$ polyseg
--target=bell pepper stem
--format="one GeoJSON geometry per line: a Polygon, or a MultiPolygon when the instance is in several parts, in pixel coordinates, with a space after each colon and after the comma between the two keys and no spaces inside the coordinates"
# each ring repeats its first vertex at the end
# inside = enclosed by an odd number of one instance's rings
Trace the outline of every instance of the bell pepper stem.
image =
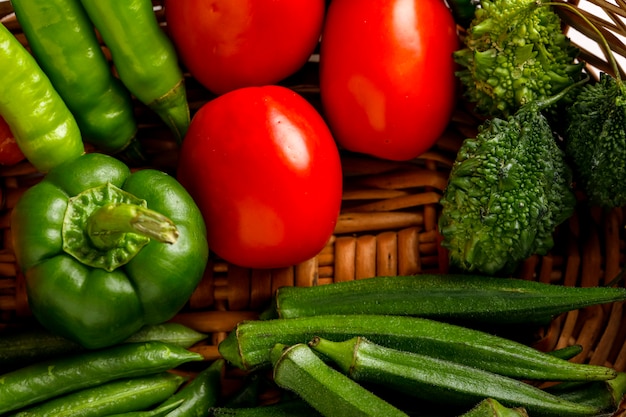
{"type": "Polygon", "coordinates": [[[104,249],[114,246],[117,241],[122,238],[125,233],[132,233],[144,236],[165,243],[172,244],[176,242],[179,234],[176,225],[167,217],[153,210],[133,204],[121,203],[111,203],[103,206],[91,214],[88,220],[88,227],[87,232],[94,245],[104,249]]]}

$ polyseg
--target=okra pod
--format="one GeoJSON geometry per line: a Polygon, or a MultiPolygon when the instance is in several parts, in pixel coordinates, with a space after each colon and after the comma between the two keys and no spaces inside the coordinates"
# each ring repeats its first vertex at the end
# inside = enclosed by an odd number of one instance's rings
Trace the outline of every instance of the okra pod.
{"type": "Polygon", "coordinates": [[[328,315],[323,316],[283,319],[244,321],[239,323],[218,346],[219,351],[225,359],[237,367],[248,370],[268,366],[271,362],[268,351],[277,343],[289,344],[306,343],[316,336],[335,341],[340,341],[360,335],[387,347],[419,353],[459,363],[515,378],[564,381],[571,380],[606,380],[616,376],[616,371],[608,367],[570,362],[514,341],[474,329],[417,317],[372,315],[328,315]]]}
{"type": "Polygon", "coordinates": [[[116,153],[127,147],[135,137],[137,127],[131,95],[118,78],[113,75],[111,67],[102,50],[92,23],[83,8],[79,0],[11,0],[19,22],[34,56],[76,119],[84,140],[93,144],[100,150],[109,153],[116,153]]]}
{"type": "Polygon", "coordinates": [[[75,417],[98,417],[138,410],[142,410],[153,406],[163,401],[172,395],[184,381],[183,377],[169,373],[164,373],[148,376],[113,381],[97,386],[78,391],[52,399],[18,413],[14,417],[68,416],[75,417]]]}
{"type": "Polygon", "coordinates": [[[208,409],[216,405],[220,392],[220,387],[222,371],[224,364],[224,360],[220,358],[216,360],[201,372],[197,374],[191,382],[161,405],[165,405],[183,400],[182,404],[167,415],[169,417],[202,416],[206,415],[208,409]]]}
{"type": "Polygon", "coordinates": [[[159,342],[147,342],[145,343],[131,343],[118,345],[108,348],[36,363],[2,375],[0,377],[0,413],[16,410],[67,393],[95,386],[118,379],[136,377],[163,372],[187,362],[204,360],[202,356],[178,346],[159,342]]]}
{"type": "Polygon", "coordinates": [[[476,275],[450,274],[421,274],[409,276],[388,277],[384,276],[309,287],[282,287],[277,290],[274,299],[274,310],[265,312],[264,317],[288,318],[332,314],[363,314],[408,315],[443,320],[459,319],[464,321],[500,324],[523,323],[537,323],[544,324],[560,313],[593,305],[626,300],[626,287],[573,287],[513,278],[504,278],[476,275]]]}
{"type": "Polygon", "coordinates": [[[616,411],[620,402],[626,393],[626,372],[618,372],[617,376],[611,380],[603,381],[595,381],[582,383],[570,382],[564,382],[545,389],[546,391],[564,399],[581,404],[585,404],[597,407],[600,411],[612,413],[616,411]]]}
{"type": "Polygon", "coordinates": [[[322,415],[303,400],[297,399],[280,402],[273,404],[251,407],[244,407],[240,408],[230,407],[217,407],[209,409],[209,417],[321,417],[322,415]]]}
{"type": "Polygon", "coordinates": [[[508,407],[524,407],[530,414],[538,416],[578,417],[591,416],[600,411],[597,407],[572,402],[551,394],[524,382],[468,366],[415,353],[388,348],[369,341],[362,337],[356,337],[340,342],[334,342],[316,337],[309,344],[314,350],[330,360],[352,379],[360,383],[369,383],[387,387],[419,399],[470,407],[486,398],[493,398],[508,407]]]}
{"type": "Polygon", "coordinates": [[[329,417],[362,416],[381,417],[408,417],[408,415],[377,396],[343,374],[326,364],[305,344],[298,344],[291,346],[278,344],[271,349],[271,353],[273,369],[273,379],[279,387],[295,393],[324,416],[329,417]]]}
{"type": "Polygon", "coordinates": [[[487,399],[483,400],[467,412],[461,415],[460,417],[528,417],[528,414],[524,408],[518,407],[509,408],[504,406],[496,400],[488,397],[487,399]]]}
{"type": "Polygon", "coordinates": [[[178,142],[182,141],[190,122],[190,115],[182,71],[179,65],[177,54],[173,44],[159,25],[153,9],[153,4],[151,0],[100,1],[96,0],[81,0],[88,15],[100,33],[104,42],[111,52],[112,60],[123,83],[138,99],[157,114],[174,134],[178,142]]]}

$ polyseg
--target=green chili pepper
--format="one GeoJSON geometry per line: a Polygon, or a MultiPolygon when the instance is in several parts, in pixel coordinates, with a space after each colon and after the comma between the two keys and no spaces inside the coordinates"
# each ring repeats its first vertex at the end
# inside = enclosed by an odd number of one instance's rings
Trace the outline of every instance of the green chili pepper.
{"type": "Polygon", "coordinates": [[[138,144],[134,140],[137,129],[131,95],[118,78],[113,75],[110,65],[102,50],[92,23],[83,8],[79,0],[48,0],[44,2],[36,0],[11,0],[15,13],[33,54],[76,119],[84,140],[93,144],[100,150],[107,153],[116,153],[133,143],[133,148],[138,144]]]}
{"type": "Polygon", "coordinates": [[[183,307],[202,277],[208,258],[208,251],[204,221],[196,204],[183,187],[171,176],[153,169],[138,170],[132,174],[125,164],[113,157],[97,153],[88,153],[50,171],[42,181],[27,190],[14,207],[11,224],[17,262],[25,276],[29,305],[35,317],[49,330],[75,341],[88,348],[102,347],[123,341],[145,324],[155,324],[169,320],[183,307]]]}
{"type": "Polygon", "coordinates": [[[213,407],[217,402],[219,397],[221,385],[221,377],[225,362],[222,358],[216,360],[204,370],[195,376],[193,380],[161,405],[163,406],[183,400],[180,406],[168,413],[166,417],[202,417],[207,415],[209,408],[213,407]]]}
{"type": "Polygon", "coordinates": [[[160,342],[148,342],[125,344],[42,362],[22,368],[0,376],[0,414],[15,410],[68,393],[100,385],[117,379],[139,377],[163,372],[187,362],[203,360],[202,356],[178,346],[160,342]]]}
{"type": "Polygon", "coordinates": [[[112,59],[121,80],[131,92],[142,102],[155,111],[172,131],[178,141],[182,141],[189,125],[190,119],[183,74],[179,66],[176,51],[171,41],[160,27],[156,18],[151,0],[100,1],[94,0],[81,0],[83,6],[111,52],[112,59]]]}
{"type": "Polygon", "coordinates": [[[168,373],[159,374],[142,377],[118,380],[82,390],[52,399],[16,414],[12,417],[33,417],[56,416],[87,417],[100,417],[107,416],[113,413],[120,413],[144,409],[155,405],[171,396],[184,381],[184,377],[168,373]]]}
{"type": "Polygon", "coordinates": [[[74,117],[46,75],[30,53],[26,49],[4,25],[0,23],[0,62],[3,66],[0,70],[0,114],[6,121],[15,137],[17,143],[25,156],[36,169],[44,172],[66,161],[79,157],[84,151],[81,133],[74,117]]]}

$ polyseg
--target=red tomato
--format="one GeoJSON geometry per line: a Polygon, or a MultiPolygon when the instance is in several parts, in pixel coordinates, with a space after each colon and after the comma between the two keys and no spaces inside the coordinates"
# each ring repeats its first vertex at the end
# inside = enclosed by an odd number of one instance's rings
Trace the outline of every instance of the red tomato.
{"type": "Polygon", "coordinates": [[[342,173],[338,150],[329,130],[321,116],[309,102],[291,90],[278,86],[242,88],[225,94],[203,105],[194,116],[182,145],[177,177],[195,199],[206,221],[209,247],[222,258],[236,265],[254,268],[273,268],[291,266],[314,257],[324,247],[334,230],[340,209],[342,192],[342,173]]]}
{"type": "Polygon", "coordinates": [[[13,134],[4,118],[0,117],[0,165],[13,165],[25,159],[25,157],[18,145],[13,134]]]}
{"type": "Polygon", "coordinates": [[[407,160],[418,156],[431,147],[444,130],[450,118],[455,102],[456,79],[454,74],[455,66],[452,54],[458,47],[458,39],[454,20],[443,0],[333,0],[328,9],[320,47],[320,87],[324,113],[335,138],[341,146],[349,150],[392,160],[407,160]]]}
{"type": "Polygon", "coordinates": [[[219,94],[241,87],[274,84],[294,73],[304,65],[317,45],[322,28],[326,0],[165,0],[165,15],[168,28],[181,60],[192,76],[212,92],[219,94]]]}

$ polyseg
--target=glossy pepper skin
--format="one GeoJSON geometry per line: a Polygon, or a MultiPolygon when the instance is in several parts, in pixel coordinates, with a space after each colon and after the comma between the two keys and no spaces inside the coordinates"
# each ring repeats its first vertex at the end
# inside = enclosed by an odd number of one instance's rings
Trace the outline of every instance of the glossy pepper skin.
{"type": "Polygon", "coordinates": [[[172,177],[158,170],[146,169],[132,173],[124,163],[113,157],[97,153],[89,153],[54,169],[39,183],[28,189],[15,206],[11,220],[16,258],[25,279],[30,307],[35,317],[51,331],[73,340],[88,348],[104,347],[124,340],[144,325],[164,322],[174,316],[185,304],[200,280],[207,262],[208,250],[204,221],[195,203],[184,188],[172,177]]]}
{"type": "Polygon", "coordinates": [[[173,133],[177,142],[182,142],[190,123],[190,113],[186,95],[183,72],[179,65],[178,56],[174,46],[157,21],[151,0],[100,1],[95,0],[80,0],[83,6],[111,52],[112,60],[123,83],[139,100],[156,113],[173,133]]]}
{"type": "Polygon", "coordinates": [[[53,167],[84,154],[84,148],[81,133],[74,117],[43,71],[29,52],[4,25],[0,23],[0,114],[8,124],[22,152],[32,165],[41,172],[46,172],[53,167]]]}
{"type": "Polygon", "coordinates": [[[85,141],[92,143],[102,152],[114,154],[126,148],[129,144],[138,145],[134,140],[137,129],[132,100],[130,93],[113,73],[111,67],[102,50],[92,23],[83,8],[79,0],[12,0],[11,3],[34,56],[75,117],[85,141]]]}

